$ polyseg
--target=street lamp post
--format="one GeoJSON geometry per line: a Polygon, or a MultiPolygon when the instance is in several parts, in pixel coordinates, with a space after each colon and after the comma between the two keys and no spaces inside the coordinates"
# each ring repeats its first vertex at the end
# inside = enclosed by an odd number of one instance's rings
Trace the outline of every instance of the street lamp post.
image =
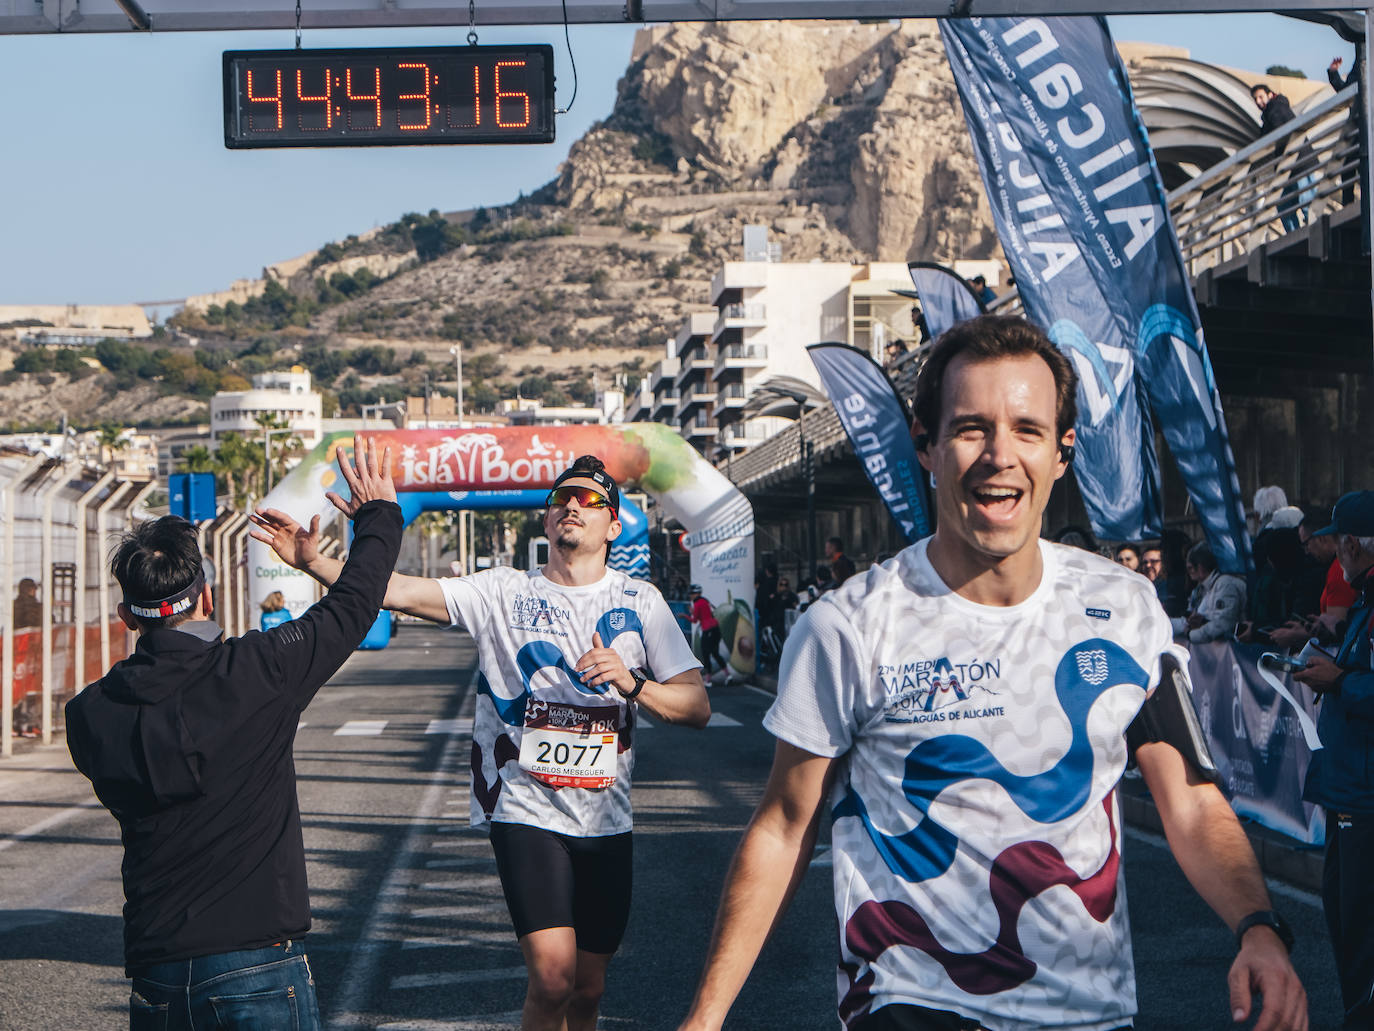
{"type": "Polygon", "coordinates": [[[462,426],[464,416],[462,362],[461,342],[459,342],[450,348],[450,353],[454,355],[455,361],[456,383],[456,411],[459,427],[462,426]]]}

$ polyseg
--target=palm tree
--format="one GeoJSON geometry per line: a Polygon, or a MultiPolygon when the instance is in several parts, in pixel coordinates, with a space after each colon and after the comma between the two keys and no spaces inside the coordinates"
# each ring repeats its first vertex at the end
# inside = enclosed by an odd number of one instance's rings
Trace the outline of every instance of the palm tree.
{"type": "Polygon", "coordinates": [[[262,471],[262,457],[255,445],[236,433],[228,432],[221,436],[215,458],[215,469],[224,477],[227,491],[234,506],[240,508],[245,506],[248,494],[256,494],[262,471]]]}
{"type": "Polygon", "coordinates": [[[98,430],[98,438],[100,449],[100,465],[107,468],[113,459],[114,453],[130,448],[130,441],[125,435],[125,429],[113,423],[101,424],[98,430]]]}
{"type": "Polygon", "coordinates": [[[178,458],[178,467],[181,471],[189,473],[215,472],[216,464],[215,457],[204,445],[196,445],[183,451],[178,458]]]}

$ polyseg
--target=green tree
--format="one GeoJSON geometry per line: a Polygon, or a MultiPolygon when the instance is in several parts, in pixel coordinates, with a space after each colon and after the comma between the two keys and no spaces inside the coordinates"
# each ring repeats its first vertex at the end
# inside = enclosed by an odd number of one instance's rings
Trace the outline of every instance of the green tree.
{"type": "Polygon", "coordinates": [[[214,472],[216,463],[214,455],[204,445],[195,445],[183,451],[177,461],[177,466],[180,472],[194,473],[214,472]]]}
{"type": "Polygon", "coordinates": [[[123,435],[125,430],[116,424],[106,423],[100,426],[98,430],[98,439],[100,450],[100,459],[102,467],[107,467],[111,464],[114,454],[128,449],[130,445],[129,439],[123,435]]]}

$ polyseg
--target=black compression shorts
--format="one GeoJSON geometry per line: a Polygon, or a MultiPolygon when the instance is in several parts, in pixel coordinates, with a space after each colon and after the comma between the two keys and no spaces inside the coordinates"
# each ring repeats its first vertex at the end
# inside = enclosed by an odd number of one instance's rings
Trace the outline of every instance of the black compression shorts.
{"type": "Polygon", "coordinates": [[[518,937],[550,927],[573,927],[579,951],[610,955],[618,949],[628,923],[632,881],[632,833],[596,837],[575,837],[525,825],[491,822],[490,836],[506,901],[518,937]]]}

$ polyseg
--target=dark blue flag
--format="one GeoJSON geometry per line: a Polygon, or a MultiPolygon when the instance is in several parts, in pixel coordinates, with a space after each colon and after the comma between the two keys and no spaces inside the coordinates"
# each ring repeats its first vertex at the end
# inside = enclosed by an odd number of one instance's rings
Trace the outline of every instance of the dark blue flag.
{"type": "Polygon", "coordinates": [[[975,317],[983,312],[983,308],[969,284],[953,270],[939,264],[920,262],[908,266],[929,335],[933,339],[955,324],[975,317]]]}
{"type": "Polygon", "coordinates": [[[1160,530],[1159,479],[1147,395],[1222,570],[1242,573],[1250,562],[1244,510],[1223,417],[1188,277],[1169,217],[1162,184],[1115,48],[1102,18],[974,18],[940,23],[1000,235],[1027,311],[1074,361],[1080,376],[1079,463],[1074,467],[1097,532],[1108,539],[1141,539],[1160,530]]]}
{"type": "Polygon", "coordinates": [[[884,371],[866,353],[842,343],[820,343],[807,348],[837,414],[866,473],[908,542],[915,542],[931,533],[924,497],[923,475],[910,434],[910,420],[904,405],[884,371]]]}

